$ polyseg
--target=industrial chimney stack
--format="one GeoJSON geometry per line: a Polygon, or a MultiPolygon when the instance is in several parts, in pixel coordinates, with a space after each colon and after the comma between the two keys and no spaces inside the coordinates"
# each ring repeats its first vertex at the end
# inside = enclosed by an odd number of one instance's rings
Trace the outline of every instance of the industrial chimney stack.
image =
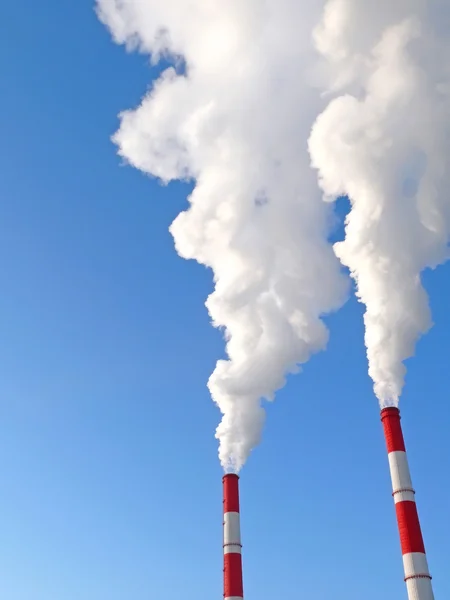
{"type": "Polygon", "coordinates": [[[434,600],[431,581],[415,500],[415,494],[412,485],[400,420],[400,411],[393,407],[381,410],[381,415],[387,447],[396,513],[403,557],[404,570],[409,600],[434,600]]]}
{"type": "Polygon", "coordinates": [[[224,600],[243,600],[243,588],[242,569],[240,523],[239,498],[239,477],[234,474],[228,474],[223,477],[223,506],[224,510],[223,531],[224,571],[224,600]]]}

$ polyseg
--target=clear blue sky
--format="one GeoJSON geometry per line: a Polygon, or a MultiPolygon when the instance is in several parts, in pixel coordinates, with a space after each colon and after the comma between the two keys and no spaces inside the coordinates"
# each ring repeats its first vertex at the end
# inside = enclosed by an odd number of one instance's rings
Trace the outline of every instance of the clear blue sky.
{"type": "MultiPolygon", "coordinates": [[[[185,203],[186,187],[163,188],[130,168],[121,168],[109,138],[118,125],[116,113],[135,104],[153,76],[143,56],[131,56],[112,44],[108,34],[95,17],[91,0],[15,0],[2,5],[0,69],[0,579],[0,597],[5,600],[205,600],[222,597],[221,476],[213,434],[219,416],[204,386],[216,360],[224,352],[220,335],[210,327],[203,302],[211,287],[211,275],[195,264],[176,256],[167,227],[185,203]]],[[[300,376],[292,378],[269,411],[264,440],[243,470],[241,484],[246,599],[374,600],[406,598],[384,443],[376,404],[367,374],[360,306],[353,300],[329,320],[332,336],[328,352],[315,357],[300,376]]],[[[446,266],[425,276],[437,327],[419,345],[417,357],[411,361],[402,406],[405,432],[436,597],[450,597],[449,566],[450,420],[449,392],[450,268],[446,266]]]]}

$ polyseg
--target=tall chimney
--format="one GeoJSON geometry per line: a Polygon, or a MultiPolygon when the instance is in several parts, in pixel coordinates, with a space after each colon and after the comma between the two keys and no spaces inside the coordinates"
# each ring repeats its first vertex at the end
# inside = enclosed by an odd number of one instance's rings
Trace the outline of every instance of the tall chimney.
{"type": "Polygon", "coordinates": [[[239,477],[234,474],[228,474],[223,477],[223,504],[224,510],[223,533],[224,567],[224,600],[243,600],[243,592],[242,566],[239,503],[239,477]]]}
{"type": "Polygon", "coordinates": [[[434,600],[431,580],[415,500],[415,494],[412,485],[403,436],[400,420],[400,411],[394,407],[382,409],[381,415],[387,447],[396,513],[401,544],[405,577],[409,600],[434,600]]]}

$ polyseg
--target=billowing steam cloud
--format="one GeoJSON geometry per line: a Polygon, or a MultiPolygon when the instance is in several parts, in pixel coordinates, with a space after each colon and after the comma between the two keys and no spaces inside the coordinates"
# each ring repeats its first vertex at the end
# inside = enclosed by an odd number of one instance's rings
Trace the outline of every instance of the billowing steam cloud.
{"type": "Polygon", "coordinates": [[[336,254],[349,269],[356,282],[358,296],[366,306],[365,321],[369,373],[374,382],[375,392],[383,406],[396,405],[403,387],[405,371],[403,361],[414,354],[415,341],[431,327],[431,319],[426,292],[421,283],[420,272],[427,267],[433,267],[447,259],[450,222],[450,12],[444,3],[428,0],[377,1],[329,0],[321,23],[314,31],[315,44],[327,61],[330,91],[339,92],[315,123],[310,140],[310,148],[313,164],[319,170],[321,186],[329,199],[342,195],[350,197],[352,209],[347,219],[345,241],[335,245],[336,254]]]}
{"type": "Polygon", "coordinates": [[[184,178],[196,179],[189,210],[179,215],[170,228],[179,254],[212,268],[216,287],[206,304],[215,326],[224,328],[229,360],[219,360],[208,386],[224,417],[216,432],[220,442],[219,457],[225,469],[240,469],[252,448],[258,444],[264,420],[261,398],[272,399],[275,391],[284,385],[284,376],[326,345],[328,334],[320,316],[339,307],[345,298],[346,282],[340,272],[340,265],[326,239],[330,207],[322,202],[315,173],[311,170],[307,141],[317,110],[317,91],[306,88],[304,70],[310,66],[313,53],[310,37],[314,24],[321,17],[319,9],[305,17],[303,4],[297,0],[219,0],[99,0],[100,17],[110,28],[117,42],[133,45],[157,58],[162,53],[182,56],[186,64],[186,74],[178,75],[173,68],[167,69],[137,109],[122,114],[121,125],[115,137],[121,155],[134,166],[165,181],[184,178]]]}
{"type": "Polygon", "coordinates": [[[349,267],[366,308],[366,344],[376,392],[382,403],[395,402],[403,386],[403,360],[412,354],[415,339],[431,326],[427,298],[419,280],[421,269],[446,259],[449,217],[444,175],[448,146],[448,76],[445,58],[434,60],[449,49],[431,27],[430,4],[437,10],[439,0],[329,0],[98,0],[98,13],[117,41],[149,54],[155,62],[163,57],[182,62],[186,70],[167,68],[137,109],[122,113],[120,127],[114,138],[122,157],[134,166],[163,180],[188,179],[195,181],[189,210],[180,214],[170,228],[179,254],[212,268],[216,288],[206,303],[215,326],[225,329],[228,360],[219,360],[208,386],[224,417],[217,430],[223,468],[239,470],[260,438],[264,417],[261,398],[271,399],[286,377],[326,345],[328,333],[320,317],[342,305],[348,285],[340,270],[339,259],[349,267]],[[347,223],[346,240],[335,246],[336,256],[327,240],[332,205],[321,200],[311,157],[327,199],[348,193],[353,207],[347,223]],[[332,97],[328,108],[319,91],[320,87],[332,97]]]}

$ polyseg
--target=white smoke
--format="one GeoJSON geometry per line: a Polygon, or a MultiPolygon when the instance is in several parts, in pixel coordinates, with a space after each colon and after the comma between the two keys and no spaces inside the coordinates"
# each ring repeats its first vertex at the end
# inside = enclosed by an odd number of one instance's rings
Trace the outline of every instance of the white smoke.
{"type": "Polygon", "coordinates": [[[404,360],[413,354],[416,339],[431,326],[427,297],[420,280],[420,272],[447,259],[450,220],[446,170],[449,153],[449,11],[443,0],[145,0],[97,0],[98,14],[118,42],[150,55],[155,62],[162,57],[182,58],[186,73],[168,67],[136,109],[124,112],[114,140],[122,157],[134,166],[167,182],[178,178],[195,181],[189,210],[180,214],[170,228],[179,254],[212,268],[216,290],[206,301],[213,323],[225,331],[228,360],[219,360],[208,386],[224,417],[217,430],[223,468],[239,470],[260,438],[264,417],[261,398],[271,399],[286,377],[326,345],[328,333],[320,317],[343,304],[347,287],[338,259],[349,268],[366,309],[365,322],[370,374],[382,405],[396,403],[404,381],[404,360]],[[332,205],[321,201],[311,158],[327,201],[348,194],[353,207],[347,221],[345,240],[332,249],[327,240],[332,205]]]}
{"type": "Polygon", "coordinates": [[[327,61],[328,91],[338,94],[316,121],[309,142],[313,165],[319,170],[320,182],[328,200],[345,194],[351,199],[352,209],[347,219],[345,240],[335,245],[336,255],[349,269],[356,282],[358,296],[366,306],[365,321],[369,373],[374,382],[375,392],[382,406],[396,405],[404,383],[405,368],[403,361],[412,356],[417,339],[432,326],[427,295],[421,283],[421,271],[445,261],[449,257],[450,209],[449,195],[450,173],[450,9],[437,0],[329,0],[322,20],[314,33],[315,44],[327,61]]]}
{"type": "Polygon", "coordinates": [[[327,344],[328,333],[320,316],[339,307],[345,298],[347,284],[340,272],[339,263],[326,239],[331,207],[322,202],[314,172],[310,169],[307,141],[317,110],[316,92],[305,85],[305,73],[312,61],[311,30],[320,17],[321,2],[312,2],[307,13],[303,3],[295,0],[98,0],[99,17],[108,25],[116,41],[136,47],[157,59],[162,54],[181,55],[186,63],[186,74],[179,74],[169,67],[136,109],[122,114],[120,128],[114,138],[120,153],[130,164],[165,181],[187,178],[196,180],[188,211],[181,213],[170,227],[180,256],[196,260],[214,270],[215,290],[206,303],[214,325],[224,329],[229,360],[219,360],[208,386],[224,417],[216,432],[220,442],[219,457],[225,469],[239,470],[253,447],[259,442],[264,419],[261,398],[272,399],[275,391],[283,386],[285,377],[327,344]]]}

